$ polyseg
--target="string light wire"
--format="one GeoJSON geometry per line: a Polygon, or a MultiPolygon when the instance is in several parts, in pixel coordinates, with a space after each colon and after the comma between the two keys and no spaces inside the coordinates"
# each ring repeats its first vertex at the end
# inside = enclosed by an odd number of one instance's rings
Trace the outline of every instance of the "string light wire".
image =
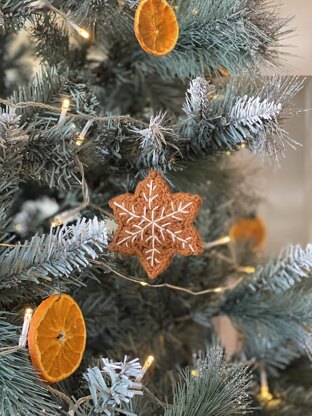
{"type": "MultiPolygon", "coordinates": [[[[115,120],[119,121],[123,120],[131,122],[139,123],[143,126],[149,126],[149,124],[135,119],[128,115],[103,116],[95,116],[84,114],[78,114],[67,112],[67,116],[69,116],[74,119],[87,120],[91,120],[95,122],[105,122],[115,120]]],[[[0,98],[0,103],[4,105],[15,109],[32,108],[37,108],[44,109],[60,114],[62,110],[58,107],[43,103],[40,102],[28,101],[16,103],[16,104],[6,99],[0,98]]]]}
{"type": "Polygon", "coordinates": [[[230,285],[207,289],[199,291],[194,291],[190,289],[174,285],[168,283],[158,284],[150,284],[147,282],[123,275],[123,274],[115,270],[110,266],[106,263],[99,261],[90,259],[90,263],[100,266],[102,266],[108,269],[116,275],[123,279],[142,286],[155,289],[158,288],[163,288],[165,287],[170,289],[187,293],[193,296],[200,296],[213,293],[222,293],[233,289],[244,280],[244,276],[242,276],[234,283],[230,285]]]}

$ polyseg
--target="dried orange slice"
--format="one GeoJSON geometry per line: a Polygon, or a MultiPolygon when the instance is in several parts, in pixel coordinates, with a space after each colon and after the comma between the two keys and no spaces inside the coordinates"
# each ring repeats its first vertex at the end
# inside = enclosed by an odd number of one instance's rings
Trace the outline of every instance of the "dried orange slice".
{"type": "Polygon", "coordinates": [[[235,242],[248,242],[251,251],[256,251],[260,250],[263,246],[265,242],[266,238],[266,228],[262,220],[256,217],[257,218],[240,218],[235,221],[232,225],[229,232],[230,239],[235,242]]]}
{"type": "Polygon", "coordinates": [[[166,0],[141,0],[141,1],[136,11],[134,25],[135,34],[139,43],[143,50],[152,55],[158,57],[167,55],[173,50],[177,42],[179,34],[179,28],[177,19],[172,7],[168,4],[166,0]]]}
{"type": "Polygon", "coordinates": [[[224,67],[222,66],[218,66],[218,71],[222,78],[223,77],[231,77],[231,75],[229,71],[224,67]]]}
{"type": "Polygon", "coordinates": [[[68,294],[54,294],[42,302],[36,310],[31,320],[28,336],[28,344],[31,361],[36,368],[43,379],[50,383],[56,383],[70,376],[78,367],[82,359],[85,348],[86,340],[86,329],[84,319],[81,311],[77,303],[68,294]]]}

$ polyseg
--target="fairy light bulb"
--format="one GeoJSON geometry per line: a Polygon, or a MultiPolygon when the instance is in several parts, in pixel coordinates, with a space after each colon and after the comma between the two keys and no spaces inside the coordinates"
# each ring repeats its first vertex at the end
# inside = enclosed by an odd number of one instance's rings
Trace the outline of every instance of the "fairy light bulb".
{"type": "Polygon", "coordinates": [[[91,36],[90,35],[85,29],[81,28],[78,30],[79,35],[84,38],[87,39],[91,36]]]}
{"type": "Polygon", "coordinates": [[[248,266],[244,267],[242,271],[243,271],[247,274],[250,274],[255,273],[256,270],[255,267],[251,266],[248,266]]]}
{"type": "Polygon", "coordinates": [[[69,25],[74,28],[81,37],[85,39],[89,39],[90,38],[90,34],[86,30],[82,28],[74,22],[70,20],[68,20],[69,25]]]}
{"type": "Polygon", "coordinates": [[[261,385],[260,396],[260,400],[265,401],[271,401],[273,398],[272,394],[270,393],[269,388],[268,382],[267,375],[266,371],[263,368],[260,373],[260,381],[261,385]]]}
{"type": "Polygon", "coordinates": [[[86,124],[76,140],[76,142],[77,146],[81,146],[85,139],[85,137],[93,122],[93,120],[89,120],[86,124]]]}
{"type": "Polygon", "coordinates": [[[146,366],[147,368],[148,369],[153,363],[155,359],[154,356],[150,355],[150,357],[149,355],[145,362],[144,367],[146,366]]]}
{"type": "Polygon", "coordinates": [[[29,308],[26,308],[24,316],[24,320],[22,328],[22,332],[20,337],[19,340],[19,346],[21,347],[25,347],[26,345],[29,328],[29,327],[33,312],[33,309],[29,308]]]}
{"type": "Polygon", "coordinates": [[[65,118],[70,106],[70,100],[66,98],[65,98],[62,103],[62,105],[60,117],[58,123],[59,125],[63,123],[65,119],[65,118]]]}
{"type": "Polygon", "coordinates": [[[220,238],[220,244],[226,244],[230,242],[231,240],[232,239],[228,236],[225,237],[224,236],[221,240],[220,238]]]}
{"type": "Polygon", "coordinates": [[[51,223],[51,227],[54,228],[55,228],[61,225],[62,223],[63,225],[63,215],[58,215],[60,216],[56,216],[51,223]]]}
{"type": "Polygon", "coordinates": [[[203,245],[205,249],[210,249],[214,247],[220,246],[221,245],[225,245],[231,242],[231,240],[230,236],[225,236],[217,240],[211,242],[205,243],[203,245]]]}
{"type": "Polygon", "coordinates": [[[62,110],[67,111],[68,111],[70,104],[70,103],[69,99],[64,99],[62,105],[62,110]]]}
{"type": "Polygon", "coordinates": [[[155,360],[154,356],[151,355],[146,358],[148,359],[146,359],[140,375],[137,377],[135,381],[137,382],[141,382],[145,374],[150,367],[154,362],[155,360]]]}

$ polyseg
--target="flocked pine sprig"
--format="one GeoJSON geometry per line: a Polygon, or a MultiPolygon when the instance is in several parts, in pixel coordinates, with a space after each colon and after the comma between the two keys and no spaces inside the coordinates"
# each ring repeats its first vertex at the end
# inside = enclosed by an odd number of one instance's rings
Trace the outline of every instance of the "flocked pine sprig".
{"type": "Polygon", "coordinates": [[[2,10],[1,9],[0,7],[0,28],[4,27],[5,22],[4,21],[4,15],[2,10]]]}
{"type": "Polygon", "coordinates": [[[0,147],[6,148],[9,145],[18,142],[26,141],[29,137],[20,125],[21,120],[21,116],[15,114],[15,110],[11,109],[7,109],[5,112],[1,112],[0,108],[0,147]]]}
{"type": "Polygon", "coordinates": [[[204,117],[207,112],[209,112],[211,105],[211,100],[212,100],[216,90],[216,87],[212,84],[208,82],[203,78],[198,77],[191,81],[188,91],[189,95],[186,95],[186,101],[183,107],[183,109],[187,115],[191,117],[193,114],[197,114],[199,116],[204,117]]]}
{"type": "Polygon", "coordinates": [[[289,247],[281,252],[277,259],[271,259],[263,266],[258,266],[255,273],[246,282],[252,291],[262,290],[266,290],[279,293],[289,289],[294,285],[311,276],[312,272],[312,245],[308,244],[304,250],[298,245],[289,247]]]}
{"type": "Polygon", "coordinates": [[[213,114],[212,100],[216,93],[216,87],[208,81],[202,78],[198,77],[191,81],[191,82],[185,98],[185,102],[183,106],[183,110],[186,115],[186,119],[182,123],[182,131],[187,137],[191,138],[192,141],[190,145],[199,152],[201,148],[205,151],[209,144],[210,138],[214,127],[212,122],[217,115],[213,114]]]}
{"type": "Polygon", "coordinates": [[[156,167],[162,165],[164,161],[169,159],[169,155],[173,156],[175,154],[180,156],[180,152],[178,144],[179,137],[170,125],[166,119],[166,113],[159,113],[156,115],[150,117],[149,127],[141,128],[133,127],[132,132],[137,136],[140,141],[140,145],[142,157],[145,161],[145,164],[156,167]]]}
{"type": "Polygon", "coordinates": [[[218,88],[201,78],[197,78],[192,81],[188,91],[183,109],[187,117],[182,122],[181,130],[191,141],[189,148],[190,152],[196,154],[217,152],[221,150],[236,150],[240,144],[246,144],[252,152],[261,157],[273,157],[277,160],[284,151],[286,143],[294,147],[295,143],[281,126],[282,121],[289,116],[290,111],[288,107],[290,100],[302,89],[302,81],[296,78],[275,76],[270,78],[255,79],[245,78],[231,79],[222,87],[218,88]]]}
{"type": "Polygon", "coordinates": [[[95,411],[98,414],[103,414],[109,416],[113,416],[119,414],[123,414],[129,416],[137,416],[122,408],[131,402],[134,396],[143,395],[141,382],[137,381],[140,377],[142,373],[142,368],[138,359],[128,360],[127,355],[122,362],[115,362],[105,358],[102,359],[102,364],[101,368],[97,367],[89,368],[85,375],[92,398],[95,411]]]}
{"type": "MultiPolygon", "coordinates": [[[[120,7],[124,7],[126,5],[130,7],[132,9],[138,6],[140,0],[117,0],[117,4],[118,3],[120,7]]],[[[98,0],[99,3],[103,3],[103,0],[98,0]]]]}
{"type": "Polygon", "coordinates": [[[125,0],[126,2],[130,7],[130,8],[134,8],[135,7],[139,4],[140,0],[125,0]]]}
{"type": "Polygon", "coordinates": [[[246,140],[254,133],[260,136],[254,138],[249,143],[251,149],[255,154],[259,153],[263,154],[267,153],[269,157],[274,155],[277,150],[275,142],[272,143],[265,137],[264,126],[265,122],[269,125],[272,124],[272,131],[274,131],[274,125],[278,116],[282,110],[282,104],[264,99],[262,102],[259,96],[253,96],[249,97],[246,95],[243,97],[238,97],[234,99],[234,103],[229,116],[230,122],[236,128],[242,132],[244,127],[246,128],[246,140]]]}
{"type": "MultiPolygon", "coordinates": [[[[249,275],[247,279],[246,279],[235,288],[235,297],[239,293],[246,294],[246,291],[252,293],[258,293],[259,291],[280,294],[290,289],[301,282],[311,277],[312,273],[312,245],[310,243],[303,249],[300,245],[290,246],[285,249],[283,249],[277,258],[271,258],[263,265],[259,265],[256,269],[254,273],[249,275]]],[[[229,298],[231,298],[232,294],[229,294],[229,298]]]]}
{"type": "Polygon", "coordinates": [[[181,379],[174,389],[174,398],[172,408],[168,408],[165,412],[164,416],[230,416],[246,414],[250,411],[250,399],[248,393],[251,380],[251,376],[247,367],[237,364],[231,364],[226,362],[222,348],[215,346],[210,347],[205,355],[201,355],[195,360],[193,369],[188,368],[181,372],[181,379]]]}
{"type": "Polygon", "coordinates": [[[0,288],[4,289],[19,286],[20,288],[20,293],[27,293],[31,292],[31,284],[35,284],[37,296],[40,292],[43,295],[56,286],[56,277],[63,284],[65,289],[67,284],[83,284],[77,280],[73,274],[73,270],[80,270],[89,266],[91,259],[95,259],[99,253],[103,251],[107,246],[107,238],[105,222],[99,221],[96,217],[90,221],[83,218],[74,225],[60,227],[55,230],[51,229],[50,235],[36,235],[30,241],[12,248],[3,249],[0,255],[1,268],[0,273],[0,288]]]}

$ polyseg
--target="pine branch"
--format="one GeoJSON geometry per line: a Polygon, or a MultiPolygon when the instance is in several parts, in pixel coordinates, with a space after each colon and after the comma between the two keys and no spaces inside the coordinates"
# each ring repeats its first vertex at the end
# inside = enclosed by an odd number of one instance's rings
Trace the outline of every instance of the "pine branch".
{"type": "Polygon", "coordinates": [[[0,147],[5,148],[9,145],[15,143],[26,140],[28,139],[28,135],[24,132],[22,127],[20,125],[20,120],[21,116],[17,116],[13,110],[6,112],[0,110],[0,147]]]}
{"type": "Polygon", "coordinates": [[[57,285],[53,279],[61,279],[60,282],[65,285],[72,284],[81,285],[82,283],[71,274],[75,269],[80,270],[90,265],[89,259],[95,259],[100,251],[101,252],[106,248],[107,244],[106,230],[104,222],[99,222],[96,218],[88,221],[83,218],[72,226],[63,226],[58,228],[55,232],[51,231],[50,235],[34,236],[31,241],[27,242],[23,245],[8,249],[3,251],[0,257],[1,266],[0,275],[1,280],[0,288],[4,289],[12,287],[18,287],[21,292],[30,291],[32,286],[28,284],[35,283],[37,293],[40,292],[44,294],[48,289],[57,285]]]}
{"type": "MultiPolygon", "coordinates": [[[[40,72],[37,73],[31,83],[26,86],[22,86],[15,90],[10,100],[15,104],[20,102],[31,101],[46,103],[50,102],[56,94],[57,95],[65,81],[64,75],[59,75],[56,67],[46,68],[43,67],[40,72]]],[[[17,111],[21,114],[29,119],[35,112],[35,108],[31,107],[21,109],[17,111]]]]}
{"type": "Polygon", "coordinates": [[[312,245],[309,244],[304,250],[299,245],[290,247],[282,251],[278,258],[269,260],[264,266],[259,266],[253,276],[246,282],[251,290],[255,291],[262,290],[266,290],[277,293],[280,293],[290,289],[294,285],[311,276],[312,266],[312,245]]]}
{"type": "MultiPolygon", "coordinates": [[[[71,106],[73,110],[80,113],[96,115],[99,103],[93,91],[93,89],[86,85],[85,79],[79,71],[73,71],[65,70],[60,67],[52,66],[42,66],[42,69],[38,72],[30,83],[26,86],[19,87],[12,95],[11,100],[14,104],[29,101],[47,104],[56,104],[61,107],[60,102],[63,97],[72,98],[71,106]]],[[[27,117],[28,124],[30,124],[30,117],[35,116],[32,121],[38,125],[39,121],[46,126],[52,119],[56,120],[57,115],[52,115],[48,111],[39,110],[31,106],[16,110],[23,115],[23,118],[27,117]]]]}
{"type": "MultiPolygon", "coordinates": [[[[248,146],[250,150],[261,157],[268,156],[278,158],[283,153],[286,143],[293,147],[295,143],[281,127],[282,122],[289,114],[288,106],[289,102],[302,86],[302,82],[295,78],[279,77],[273,77],[253,80],[249,78],[231,80],[221,87],[216,86],[201,78],[197,78],[192,81],[183,107],[185,116],[176,124],[167,119],[165,125],[162,117],[151,117],[148,124],[135,119],[124,121],[111,121],[95,129],[95,145],[98,149],[98,154],[102,153],[110,154],[111,167],[126,170],[147,169],[151,167],[165,171],[178,167],[182,160],[198,159],[223,152],[227,150],[234,151],[239,149],[239,145],[244,144],[248,146]]],[[[92,159],[87,152],[94,151],[94,147],[88,146],[82,149],[82,158],[88,160],[92,159]]]]}
{"type": "Polygon", "coordinates": [[[67,58],[71,64],[75,55],[78,55],[77,50],[70,47],[69,36],[69,26],[54,13],[41,13],[36,18],[32,30],[31,35],[36,45],[36,54],[42,63],[48,63],[49,66],[56,66],[67,58]],[[47,49],[47,45],[53,45],[53,55],[49,47],[47,49]]]}
{"type": "Polygon", "coordinates": [[[2,9],[5,30],[17,30],[24,26],[27,21],[32,22],[32,15],[33,11],[31,5],[37,0],[6,0],[2,6],[0,3],[0,12],[2,9]]]}
{"type": "Polygon", "coordinates": [[[1,179],[0,188],[0,240],[5,239],[5,235],[4,230],[8,224],[8,213],[13,204],[13,197],[19,189],[19,166],[21,166],[23,156],[21,150],[25,147],[28,136],[22,127],[20,127],[20,117],[11,112],[3,111],[0,108],[0,175],[1,179]]]}
{"type": "MultiPolygon", "coordinates": [[[[31,180],[47,183],[51,187],[57,186],[66,189],[79,183],[76,173],[78,168],[75,162],[77,151],[75,139],[80,127],[70,121],[60,124],[56,124],[58,115],[54,115],[40,108],[28,106],[16,110],[20,115],[15,117],[15,131],[8,126],[5,133],[5,122],[1,124],[0,136],[3,136],[2,141],[6,147],[5,151],[0,149],[3,154],[3,163],[1,167],[7,176],[18,175],[20,181],[31,180]],[[17,126],[21,116],[28,122],[22,128],[17,126]],[[11,145],[20,141],[18,150],[11,145]]],[[[85,84],[80,82],[79,75],[71,76],[67,73],[59,75],[55,67],[46,67],[36,75],[33,81],[27,87],[20,87],[14,92],[11,101],[15,103],[30,101],[46,104],[53,103],[60,107],[60,99],[63,95],[72,97],[72,104],[76,111],[94,115],[98,106],[98,102],[94,95],[85,84]]],[[[2,118],[6,116],[6,124],[11,113],[2,113],[2,118]]]]}
{"type": "Polygon", "coordinates": [[[226,68],[233,75],[241,74],[243,70],[253,74],[268,65],[277,66],[281,60],[276,51],[281,39],[291,32],[287,27],[289,20],[280,18],[276,9],[265,0],[198,0],[194,2],[186,2],[182,0],[177,0],[177,13],[180,26],[180,33],[177,45],[173,52],[168,56],[160,60],[140,54],[140,59],[136,59],[135,65],[137,69],[145,73],[158,72],[162,78],[178,77],[184,79],[191,77],[202,76],[206,73],[210,76],[218,76],[220,67],[226,68]]]}
{"type": "Polygon", "coordinates": [[[80,186],[79,170],[76,160],[77,150],[77,146],[75,141],[76,135],[76,130],[72,123],[67,123],[60,126],[57,125],[51,128],[42,128],[42,130],[37,130],[37,126],[31,133],[30,140],[21,153],[23,158],[20,168],[20,180],[30,180],[47,184],[50,187],[57,187],[60,189],[68,189],[73,186],[80,186]]]}
{"type": "Polygon", "coordinates": [[[274,372],[274,367],[281,368],[295,357],[298,352],[311,354],[312,348],[310,333],[310,327],[312,323],[311,307],[312,303],[312,289],[310,281],[312,266],[312,248],[309,244],[304,251],[298,246],[290,247],[282,252],[277,259],[270,259],[266,265],[258,267],[255,273],[226,295],[224,302],[221,306],[221,310],[230,316],[245,335],[245,352],[250,357],[265,358],[274,372]]]}
{"type": "Polygon", "coordinates": [[[249,400],[247,392],[250,381],[250,375],[245,367],[241,367],[235,364],[227,364],[224,358],[222,349],[219,347],[211,347],[207,352],[206,357],[200,357],[195,363],[194,371],[187,369],[181,372],[181,380],[175,388],[173,408],[166,410],[164,416],[227,416],[248,413],[249,407],[249,400]]]}
{"type": "Polygon", "coordinates": [[[48,126],[41,126],[39,121],[39,126],[35,123],[21,132],[19,128],[15,129],[17,136],[4,138],[3,146],[0,149],[0,171],[2,175],[2,186],[8,189],[11,187],[10,182],[18,183],[30,180],[40,183],[46,184],[50,187],[58,186],[61,189],[67,189],[73,186],[80,186],[80,180],[78,176],[79,168],[76,161],[77,147],[75,140],[76,136],[76,130],[72,123],[68,123],[61,125],[57,125],[51,128],[48,126]]]}
{"type": "MultiPolygon", "coordinates": [[[[169,162],[169,157],[181,156],[178,145],[179,137],[170,126],[166,118],[166,114],[159,113],[157,116],[151,116],[148,128],[140,129],[135,126],[132,130],[134,134],[140,141],[140,145],[141,151],[140,158],[143,162],[141,166],[145,167],[149,166],[160,167],[169,162]]],[[[138,164],[141,164],[138,159],[138,164]]]]}
{"type": "Polygon", "coordinates": [[[252,152],[261,157],[273,157],[277,160],[284,151],[286,143],[293,147],[296,144],[281,127],[281,123],[289,114],[288,108],[290,100],[302,89],[302,82],[296,78],[291,78],[274,76],[274,77],[257,79],[245,78],[231,79],[225,86],[218,89],[202,78],[196,78],[191,83],[183,109],[187,116],[182,122],[180,131],[192,140],[189,146],[189,152],[198,156],[203,153],[215,153],[222,150],[236,150],[240,144],[246,144],[252,152]]]}
{"type": "Polygon", "coordinates": [[[74,0],[67,0],[59,2],[59,6],[66,12],[71,11],[71,17],[85,26],[97,23],[99,27],[99,38],[104,40],[105,44],[108,40],[112,40],[112,37],[115,33],[115,38],[117,42],[122,38],[125,40],[133,30],[133,15],[129,12],[138,4],[138,0],[86,0],[83,2],[78,3],[74,0]],[[102,27],[104,22],[107,24],[107,28],[102,27]],[[106,31],[106,37],[104,34],[106,31]]]}
{"type": "MultiPolygon", "coordinates": [[[[2,180],[0,184],[0,208],[2,212],[4,212],[10,208],[12,206],[13,202],[13,196],[18,190],[18,179],[16,176],[3,174],[2,176],[2,180]]],[[[0,151],[0,165],[1,163],[1,153],[0,151]]],[[[2,174],[2,170],[0,167],[0,174],[2,174]]]]}
{"type": "Polygon", "coordinates": [[[310,388],[305,389],[304,387],[298,386],[282,386],[275,387],[274,391],[274,395],[279,401],[275,408],[273,412],[274,416],[297,416],[308,415],[311,410],[312,406],[312,389],[310,388]]]}
{"type": "MultiPolygon", "coordinates": [[[[106,123],[102,123],[94,133],[96,137],[94,140],[94,144],[98,158],[103,158],[103,156],[110,160],[110,168],[113,170],[117,168],[121,171],[129,172],[129,170],[146,172],[152,167],[166,171],[178,160],[182,157],[181,153],[185,140],[178,137],[175,131],[175,126],[169,123],[169,120],[164,120],[164,115],[150,116],[149,124],[135,119],[123,121],[112,120],[106,123]]],[[[88,161],[92,158],[88,153],[95,150],[93,146],[88,146],[81,150],[81,161],[88,161]]]]}
{"type": "MultiPolygon", "coordinates": [[[[244,339],[244,353],[246,357],[251,360],[257,360],[258,364],[264,362],[266,370],[271,377],[278,377],[282,375],[284,370],[286,370],[289,365],[301,356],[303,351],[299,349],[295,343],[291,340],[281,341],[280,337],[270,337],[269,340],[264,336],[257,336],[254,332],[252,337],[250,332],[244,339]]],[[[253,331],[261,330],[260,326],[255,326],[253,331]]],[[[238,325],[238,321],[234,320],[237,323],[238,325]]]]}
{"type": "MultiPolygon", "coordinates": [[[[47,391],[43,382],[38,378],[30,361],[26,351],[17,351],[10,354],[0,356],[0,414],[3,416],[26,416],[30,415],[37,416],[41,416],[44,408],[44,414],[50,416],[55,416],[59,414],[60,408],[47,391]]],[[[18,338],[17,333],[20,333],[21,328],[10,323],[6,320],[7,316],[3,313],[0,314],[0,346],[3,347],[13,346],[18,344],[18,338]]]]}

